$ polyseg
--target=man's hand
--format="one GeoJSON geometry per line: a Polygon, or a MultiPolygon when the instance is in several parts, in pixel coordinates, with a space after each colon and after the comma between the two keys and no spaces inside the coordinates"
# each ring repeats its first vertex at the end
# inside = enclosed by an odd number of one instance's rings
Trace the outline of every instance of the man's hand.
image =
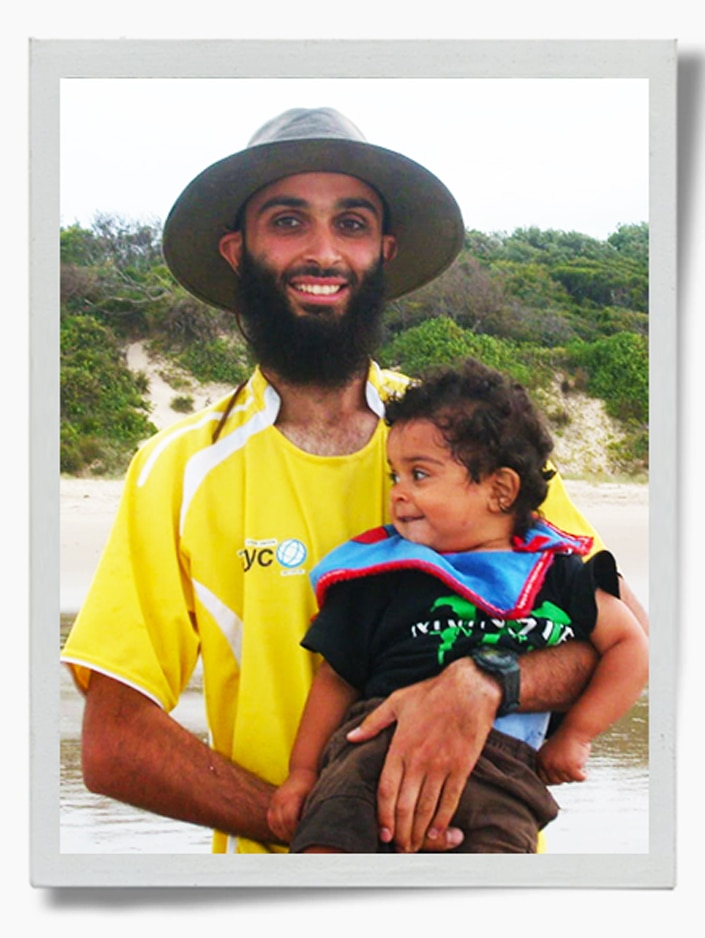
{"type": "Polygon", "coordinates": [[[317,780],[317,773],[306,770],[300,769],[293,771],[273,795],[267,814],[268,823],[272,831],[285,843],[289,843],[292,839],[300,818],[304,802],[317,780]]]}
{"type": "Polygon", "coordinates": [[[476,668],[471,659],[463,658],[451,664],[438,676],[395,692],[348,735],[349,742],[361,742],[371,738],[387,726],[397,723],[380,779],[378,791],[378,816],[381,840],[395,843],[400,852],[415,852],[422,848],[441,851],[461,843],[462,835],[449,827],[466,782],[480,754],[490,730],[501,700],[499,685],[476,668]]]}

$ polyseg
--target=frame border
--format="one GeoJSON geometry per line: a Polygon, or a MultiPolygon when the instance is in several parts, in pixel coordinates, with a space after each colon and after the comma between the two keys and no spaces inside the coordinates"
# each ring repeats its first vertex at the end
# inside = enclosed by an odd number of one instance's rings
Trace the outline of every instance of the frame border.
{"type": "Polygon", "coordinates": [[[650,570],[659,572],[658,584],[650,577],[650,618],[661,624],[675,619],[677,493],[673,479],[671,454],[677,451],[676,245],[676,93],[677,57],[675,41],[463,40],[31,40],[30,45],[30,657],[30,838],[31,880],[34,886],[387,887],[672,887],[675,883],[675,641],[661,628],[652,633],[653,660],[659,662],[650,679],[650,851],[642,855],[538,855],[528,859],[506,856],[405,856],[320,858],[316,857],[61,854],[59,831],[59,677],[55,639],[59,605],[59,261],[59,136],[61,78],[645,78],[649,80],[650,146],[650,497],[660,510],[650,516],[650,570]]]}

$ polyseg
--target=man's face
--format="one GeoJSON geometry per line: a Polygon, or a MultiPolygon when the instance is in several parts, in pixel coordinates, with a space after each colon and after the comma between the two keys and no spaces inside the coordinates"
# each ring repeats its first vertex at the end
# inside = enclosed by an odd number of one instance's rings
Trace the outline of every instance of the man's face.
{"type": "Polygon", "coordinates": [[[244,230],[226,235],[221,242],[221,252],[239,275],[242,319],[259,364],[274,371],[279,377],[300,384],[341,385],[363,369],[377,344],[383,304],[383,263],[394,255],[395,239],[382,233],[382,203],[372,188],[352,177],[328,173],[313,173],[287,177],[258,192],[246,206],[244,230]]]}
{"type": "Polygon", "coordinates": [[[395,237],[383,233],[383,205],[377,193],[363,181],[347,175],[332,173],[305,173],[283,178],[257,192],[249,201],[245,209],[244,236],[237,231],[228,260],[238,267],[245,246],[254,260],[272,272],[295,314],[301,316],[340,316],[347,308],[351,297],[361,280],[381,259],[385,263],[394,256],[395,237]]]}

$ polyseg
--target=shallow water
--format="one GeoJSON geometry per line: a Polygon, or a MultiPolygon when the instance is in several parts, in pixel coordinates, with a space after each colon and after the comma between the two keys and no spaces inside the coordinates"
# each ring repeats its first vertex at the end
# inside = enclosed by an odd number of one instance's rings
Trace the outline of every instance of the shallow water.
{"type": "MultiPolygon", "coordinates": [[[[589,780],[580,784],[559,786],[551,789],[561,807],[560,815],[546,830],[547,852],[562,854],[625,853],[647,853],[649,848],[648,759],[648,698],[645,693],[630,713],[594,744],[589,767],[589,780]]],[[[210,851],[210,833],[206,830],[153,815],[88,792],[83,785],[80,773],[80,730],[82,702],[66,670],[62,668],[61,689],[61,776],[60,813],[62,853],[159,854],[206,853],[210,851]]],[[[174,715],[183,725],[199,735],[205,733],[205,720],[200,691],[197,684],[185,693],[174,715]]]]}

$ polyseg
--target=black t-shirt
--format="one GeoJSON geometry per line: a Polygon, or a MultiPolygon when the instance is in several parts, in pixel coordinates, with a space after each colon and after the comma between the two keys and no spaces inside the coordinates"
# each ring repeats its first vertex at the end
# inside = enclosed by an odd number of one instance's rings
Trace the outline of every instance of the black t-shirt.
{"type": "Polygon", "coordinates": [[[398,688],[431,677],[481,643],[510,648],[521,653],[571,640],[588,640],[596,619],[595,590],[598,586],[615,595],[619,594],[616,569],[613,556],[604,550],[586,563],[575,555],[556,554],[529,614],[517,620],[499,619],[459,596],[434,575],[412,569],[391,571],[338,582],[329,588],[323,608],[314,620],[301,645],[324,656],[334,670],[365,697],[386,696],[398,688]]]}

